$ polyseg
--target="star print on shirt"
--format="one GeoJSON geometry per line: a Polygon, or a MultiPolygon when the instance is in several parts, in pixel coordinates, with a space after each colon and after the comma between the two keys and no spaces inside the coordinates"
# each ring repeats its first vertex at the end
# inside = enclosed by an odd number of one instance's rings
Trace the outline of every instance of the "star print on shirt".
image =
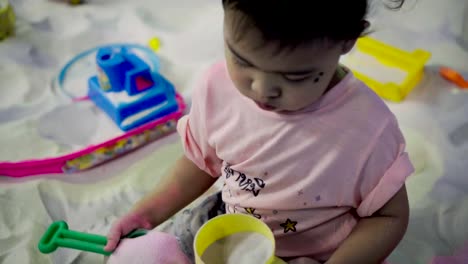
{"type": "Polygon", "coordinates": [[[289,231],[296,232],[296,226],[298,222],[296,221],[292,221],[288,218],[285,223],[279,225],[284,228],[284,233],[288,233],[289,231]]]}
{"type": "Polygon", "coordinates": [[[254,216],[255,218],[260,219],[262,218],[262,216],[254,212],[257,210],[253,208],[245,208],[244,210],[250,215],[254,216]]]}

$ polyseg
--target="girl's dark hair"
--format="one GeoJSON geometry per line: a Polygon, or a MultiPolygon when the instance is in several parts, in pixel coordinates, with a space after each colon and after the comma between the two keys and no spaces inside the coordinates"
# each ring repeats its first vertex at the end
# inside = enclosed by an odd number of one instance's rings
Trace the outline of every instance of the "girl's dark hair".
{"type": "MultiPolygon", "coordinates": [[[[242,38],[243,33],[251,27],[258,29],[263,35],[264,41],[278,41],[281,46],[296,46],[310,41],[323,40],[339,41],[356,39],[362,35],[368,25],[365,20],[368,10],[368,0],[339,0],[335,1],[325,0],[222,0],[223,6],[226,11],[237,11],[235,22],[235,34],[237,38],[242,38]]],[[[400,8],[405,0],[385,0],[387,7],[394,9],[400,8]]]]}

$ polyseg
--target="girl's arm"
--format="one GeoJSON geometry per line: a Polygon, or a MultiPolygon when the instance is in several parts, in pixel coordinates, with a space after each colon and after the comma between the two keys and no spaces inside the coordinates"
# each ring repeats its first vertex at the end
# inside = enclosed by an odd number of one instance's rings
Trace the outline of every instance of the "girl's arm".
{"type": "Polygon", "coordinates": [[[409,219],[409,207],[406,188],[404,185],[397,194],[381,209],[371,217],[361,219],[356,226],[350,235],[336,251],[326,263],[331,264],[380,264],[387,258],[400,242],[406,231],[409,219]]]}
{"type": "Polygon", "coordinates": [[[132,211],[136,213],[150,216],[149,220],[153,226],[157,226],[165,221],[180,210],[195,200],[205,192],[215,183],[217,179],[200,169],[189,159],[183,156],[176,163],[172,170],[163,181],[159,183],[155,190],[148,194],[139,202],[135,205],[132,211]]]}
{"type": "Polygon", "coordinates": [[[170,173],[157,186],[154,191],[145,196],[141,201],[137,203],[131,211],[114,223],[108,235],[108,242],[105,248],[106,251],[111,251],[115,249],[122,237],[134,229],[139,228],[151,229],[162,223],[181,209],[188,205],[211,187],[215,183],[216,179],[197,167],[194,163],[184,156],[178,160],[170,173]]]}

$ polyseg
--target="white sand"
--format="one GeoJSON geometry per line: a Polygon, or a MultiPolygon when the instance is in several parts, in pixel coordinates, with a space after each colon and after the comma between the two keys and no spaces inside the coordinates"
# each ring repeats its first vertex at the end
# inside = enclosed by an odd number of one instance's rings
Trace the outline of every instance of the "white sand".
{"type": "Polygon", "coordinates": [[[0,160],[7,161],[16,161],[28,159],[32,159],[38,157],[51,157],[57,155],[60,150],[60,146],[56,143],[50,140],[40,137],[37,133],[37,124],[35,121],[25,120],[26,121],[12,122],[0,126],[0,160]]]}
{"type": "MultiPolygon", "coordinates": [[[[54,220],[65,219],[73,229],[105,235],[112,221],[129,209],[131,205],[158,182],[177,157],[182,155],[180,144],[173,141],[178,137],[174,136],[169,139],[162,140],[121,159],[88,172],[72,175],[51,176],[15,181],[0,176],[0,262],[7,264],[103,264],[103,256],[70,250],[60,250],[50,255],[42,255],[37,250],[37,242],[49,223],[54,220]]],[[[11,45],[13,39],[0,43],[0,58],[13,57],[22,62],[34,62],[32,55],[24,50],[25,45],[37,45],[40,52],[51,55],[56,61],[50,68],[34,65],[27,72],[43,70],[52,75],[65,62],[74,55],[97,44],[113,42],[137,42],[143,44],[152,36],[157,35],[161,37],[163,44],[161,51],[171,64],[169,68],[172,78],[179,88],[191,87],[187,82],[193,73],[224,53],[218,41],[222,39],[221,30],[215,31],[210,29],[222,16],[219,2],[210,0],[174,1],[157,0],[127,1],[100,1],[100,6],[92,4],[74,8],[48,1],[23,0],[14,2],[19,5],[17,14],[23,14],[23,19],[36,22],[46,17],[62,17],[58,21],[71,20],[58,32],[35,32],[43,37],[20,37],[11,45]],[[82,21],[97,20],[84,31],[82,21]],[[145,17],[141,17],[141,10],[146,10],[145,17]]],[[[449,133],[464,124],[468,115],[468,107],[460,107],[450,113],[436,110],[436,105],[425,99],[426,88],[413,92],[412,99],[392,108],[403,125],[411,157],[414,161],[418,172],[407,182],[411,209],[411,218],[407,235],[390,259],[391,263],[402,264],[427,263],[433,255],[449,254],[463,244],[468,237],[466,225],[468,221],[468,186],[466,154],[459,146],[451,146],[448,137],[449,133]]],[[[438,0],[426,0],[414,5],[409,1],[408,8],[400,12],[389,11],[383,16],[378,17],[381,27],[376,29],[378,36],[409,49],[426,48],[433,52],[431,63],[453,66],[466,71],[468,53],[448,40],[443,44],[427,41],[421,41],[418,32],[426,32],[437,27],[426,24],[438,25],[449,21],[451,29],[459,28],[465,0],[442,1],[438,0]],[[411,27],[415,33],[405,34],[404,27],[411,27]],[[388,23],[388,16],[401,19],[388,23]],[[389,30],[399,25],[398,30],[389,30]]],[[[34,133],[34,125],[25,123],[21,126],[1,123],[0,144],[1,154],[14,154],[20,148],[29,153],[19,153],[17,157],[46,155],[57,153],[56,145],[40,139],[34,133]],[[18,131],[25,131],[20,137],[12,134],[18,131]]],[[[4,86],[6,82],[0,78],[0,100],[6,100],[3,95],[12,95],[12,100],[22,100],[20,91],[4,86]]],[[[108,137],[112,133],[111,124],[103,125],[99,123],[98,134],[92,140],[108,137]]],[[[33,83],[37,89],[48,88],[48,79],[33,83]]],[[[434,89],[445,90],[444,82],[440,82],[434,89]]],[[[85,83],[76,85],[76,89],[86,87],[85,83]]],[[[381,1],[374,1],[379,6],[381,1]]]]}
{"type": "Polygon", "coordinates": [[[21,104],[30,88],[27,76],[23,69],[12,61],[6,60],[0,60],[0,110],[5,109],[12,106],[17,104],[21,104]]]}
{"type": "Polygon", "coordinates": [[[221,239],[210,245],[202,255],[202,259],[205,264],[258,264],[265,263],[273,253],[272,243],[264,236],[258,233],[253,233],[248,232],[244,233],[238,233],[221,239]]]}

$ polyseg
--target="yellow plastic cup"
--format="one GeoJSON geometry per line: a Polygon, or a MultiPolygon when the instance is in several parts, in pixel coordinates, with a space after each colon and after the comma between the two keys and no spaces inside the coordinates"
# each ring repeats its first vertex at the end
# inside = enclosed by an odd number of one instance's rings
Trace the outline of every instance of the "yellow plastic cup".
{"type": "MultiPolygon", "coordinates": [[[[272,252],[275,252],[275,242],[274,235],[266,224],[259,220],[251,216],[243,214],[225,214],[212,219],[203,225],[197,233],[194,240],[195,260],[195,264],[206,264],[202,261],[201,257],[208,247],[217,241],[221,239],[237,233],[253,232],[258,233],[266,237],[271,242],[272,252]]],[[[287,264],[283,261],[273,255],[264,264],[287,264]]]]}
{"type": "Polygon", "coordinates": [[[69,0],[69,3],[72,5],[76,5],[84,3],[83,2],[83,0],[69,0]]]}
{"type": "Polygon", "coordinates": [[[8,0],[0,0],[0,41],[9,36],[14,34],[15,30],[15,20],[16,22],[15,14],[11,5],[10,5],[8,0]]]}

